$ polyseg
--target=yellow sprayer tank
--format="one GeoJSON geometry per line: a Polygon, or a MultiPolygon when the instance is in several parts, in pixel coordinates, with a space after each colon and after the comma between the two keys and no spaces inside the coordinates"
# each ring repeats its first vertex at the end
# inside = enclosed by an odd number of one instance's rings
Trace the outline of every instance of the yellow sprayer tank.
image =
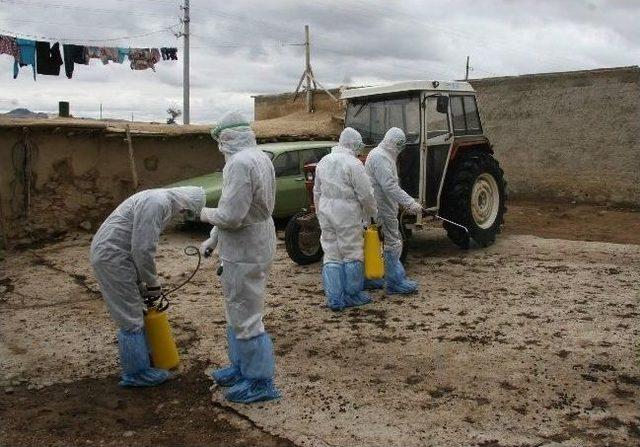
{"type": "Polygon", "coordinates": [[[384,275],[383,247],[378,226],[372,223],[364,231],[364,263],[365,277],[370,280],[381,279],[384,275]]]}
{"type": "Polygon", "coordinates": [[[159,311],[154,308],[149,309],[144,317],[144,322],[147,338],[151,353],[152,362],[154,367],[164,369],[171,369],[177,367],[179,363],[179,356],[176,344],[173,338],[166,311],[159,311]]]}

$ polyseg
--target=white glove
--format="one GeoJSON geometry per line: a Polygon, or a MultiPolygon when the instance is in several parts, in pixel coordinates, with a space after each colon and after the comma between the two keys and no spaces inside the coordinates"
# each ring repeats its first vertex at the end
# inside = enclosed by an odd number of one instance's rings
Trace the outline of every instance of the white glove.
{"type": "Polygon", "coordinates": [[[200,245],[200,254],[205,257],[210,257],[211,253],[215,250],[218,242],[218,234],[217,227],[214,226],[210,233],[210,237],[206,240],[200,245]]]}
{"type": "Polygon", "coordinates": [[[411,214],[413,215],[417,215],[421,213],[423,208],[422,207],[417,201],[414,201],[412,204],[407,207],[407,211],[411,214]]]}

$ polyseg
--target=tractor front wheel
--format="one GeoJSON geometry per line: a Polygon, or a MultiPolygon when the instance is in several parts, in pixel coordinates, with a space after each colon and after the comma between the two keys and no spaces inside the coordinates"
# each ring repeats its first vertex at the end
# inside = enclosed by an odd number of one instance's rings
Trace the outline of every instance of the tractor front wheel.
{"type": "Polygon", "coordinates": [[[295,262],[300,265],[308,265],[319,261],[323,257],[323,252],[320,243],[320,227],[315,213],[305,211],[295,214],[289,221],[285,229],[285,244],[288,255],[295,262]]]}
{"type": "Polygon", "coordinates": [[[462,155],[448,174],[443,192],[442,207],[442,215],[452,221],[464,226],[469,230],[469,234],[457,226],[444,222],[443,226],[451,240],[462,248],[468,249],[472,238],[480,247],[486,247],[494,243],[496,235],[500,232],[506,210],[505,204],[506,196],[506,185],[503,172],[498,163],[491,154],[484,152],[471,152],[462,155]]]}

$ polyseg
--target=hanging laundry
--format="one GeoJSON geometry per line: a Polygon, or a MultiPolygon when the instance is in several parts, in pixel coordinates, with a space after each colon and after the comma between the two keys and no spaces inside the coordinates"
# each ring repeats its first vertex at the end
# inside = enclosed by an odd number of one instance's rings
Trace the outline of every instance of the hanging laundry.
{"type": "Polygon", "coordinates": [[[117,48],[118,52],[118,63],[123,63],[126,57],[127,58],[129,54],[129,48],[117,48]]]}
{"type": "Polygon", "coordinates": [[[63,49],[65,71],[67,78],[71,79],[73,74],[74,68],[74,64],[79,64],[88,65],[88,59],[85,46],[69,44],[64,44],[63,49]]]}
{"type": "Polygon", "coordinates": [[[20,56],[19,48],[16,41],[16,38],[4,35],[0,35],[0,54],[5,54],[15,57],[13,58],[19,60],[20,56]]]}
{"type": "Polygon", "coordinates": [[[16,59],[14,63],[14,71],[13,75],[14,79],[18,77],[19,67],[31,65],[33,69],[33,73],[34,81],[36,78],[36,62],[35,58],[36,42],[32,40],[26,39],[21,39],[17,38],[16,42],[19,48],[19,59],[16,59]]]}
{"type": "Polygon", "coordinates": [[[104,65],[108,64],[110,60],[111,61],[117,63],[121,63],[124,61],[120,59],[118,48],[110,47],[100,47],[101,53],[101,59],[104,65]]]}
{"type": "Polygon", "coordinates": [[[129,57],[131,69],[136,70],[144,70],[150,68],[155,72],[155,64],[159,62],[161,58],[161,52],[156,48],[151,49],[149,48],[132,48],[129,53],[129,57]]]}
{"type": "Polygon", "coordinates": [[[59,76],[60,72],[60,67],[63,63],[58,43],[54,43],[52,47],[49,42],[37,41],[36,46],[37,74],[59,76]]]}
{"type": "Polygon", "coordinates": [[[91,46],[87,46],[86,49],[87,58],[89,59],[96,58],[102,59],[102,49],[99,47],[91,46]]]}
{"type": "Polygon", "coordinates": [[[178,50],[177,48],[173,47],[163,47],[162,49],[161,47],[162,60],[178,60],[177,54],[178,50]]]}

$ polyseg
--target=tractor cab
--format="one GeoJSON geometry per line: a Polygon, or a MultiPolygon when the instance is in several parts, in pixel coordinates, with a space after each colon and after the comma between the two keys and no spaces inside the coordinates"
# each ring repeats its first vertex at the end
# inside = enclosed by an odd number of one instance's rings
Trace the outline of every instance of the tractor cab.
{"type": "Polygon", "coordinates": [[[439,211],[448,164],[455,162],[460,150],[478,150],[493,154],[488,139],[484,136],[477,106],[475,92],[470,83],[454,81],[407,81],[386,86],[349,89],[341,95],[347,102],[345,126],[352,127],[360,132],[366,145],[372,148],[380,142],[389,128],[396,127],[403,129],[406,135],[406,148],[398,157],[398,171],[401,187],[421,202],[426,209],[435,212],[439,211]]]}

